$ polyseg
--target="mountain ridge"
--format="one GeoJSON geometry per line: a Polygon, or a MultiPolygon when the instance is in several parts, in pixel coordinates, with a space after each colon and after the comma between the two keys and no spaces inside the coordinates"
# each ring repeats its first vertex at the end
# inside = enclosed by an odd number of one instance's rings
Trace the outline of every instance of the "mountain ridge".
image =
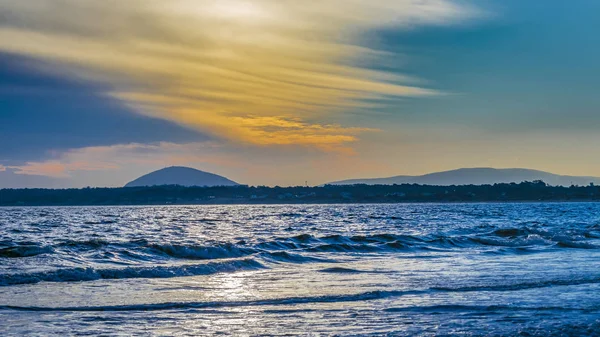
{"type": "Polygon", "coordinates": [[[240,184],[225,177],[212,173],[199,170],[193,168],[178,166],[172,166],[151,172],[127,183],[124,187],[160,186],[165,185],[178,185],[187,187],[196,186],[212,187],[215,186],[236,186],[240,184]]]}
{"type": "Polygon", "coordinates": [[[587,185],[591,183],[600,184],[600,177],[560,175],[540,170],[519,168],[512,168],[500,169],[485,167],[476,167],[474,168],[461,168],[452,170],[436,172],[416,176],[404,175],[380,178],[351,179],[336,181],[328,183],[330,185],[348,185],[359,184],[376,185],[411,184],[434,185],[448,186],[451,185],[483,185],[499,183],[519,183],[525,181],[541,180],[550,185],[556,186],[587,185]]]}

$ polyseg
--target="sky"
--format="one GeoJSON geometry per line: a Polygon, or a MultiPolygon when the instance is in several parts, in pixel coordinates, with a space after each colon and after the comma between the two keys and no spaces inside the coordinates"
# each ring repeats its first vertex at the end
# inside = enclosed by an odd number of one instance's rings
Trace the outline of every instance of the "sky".
{"type": "Polygon", "coordinates": [[[121,186],[143,174],[171,165],[188,166],[222,175],[241,183],[253,185],[315,185],[342,179],[421,174],[463,167],[531,168],[569,175],[600,176],[600,94],[600,39],[599,2],[595,0],[325,0],[311,3],[288,0],[105,0],[0,0],[0,187],[52,187],[121,186]]]}

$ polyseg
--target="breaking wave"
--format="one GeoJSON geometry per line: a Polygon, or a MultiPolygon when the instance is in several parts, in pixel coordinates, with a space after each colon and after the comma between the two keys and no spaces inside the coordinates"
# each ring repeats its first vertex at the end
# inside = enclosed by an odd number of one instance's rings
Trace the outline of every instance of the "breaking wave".
{"type": "Polygon", "coordinates": [[[88,268],[67,268],[43,272],[11,274],[0,275],[0,286],[4,286],[24,284],[32,284],[40,282],[73,282],[92,281],[104,279],[122,279],[145,278],[167,278],[206,275],[225,272],[233,272],[243,270],[251,270],[265,268],[262,264],[255,260],[251,259],[237,260],[223,262],[217,262],[195,265],[169,266],[139,267],[113,268],[102,269],[88,268]]]}

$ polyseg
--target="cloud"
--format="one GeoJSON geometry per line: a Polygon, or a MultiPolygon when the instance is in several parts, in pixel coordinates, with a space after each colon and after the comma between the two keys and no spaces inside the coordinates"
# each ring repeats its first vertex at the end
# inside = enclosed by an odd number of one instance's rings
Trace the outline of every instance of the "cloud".
{"type": "Polygon", "coordinates": [[[399,56],[379,51],[369,40],[369,32],[383,28],[411,29],[421,25],[442,25],[461,21],[475,14],[473,9],[450,0],[330,0],[310,3],[284,0],[177,0],[173,1],[133,0],[128,1],[56,0],[22,1],[0,0],[0,49],[56,62],[58,72],[106,83],[111,89],[109,93],[145,115],[168,120],[237,142],[259,145],[297,144],[327,150],[345,149],[349,143],[355,142],[363,129],[332,124],[329,120],[338,120],[346,111],[375,109],[373,102],[390,98],[439,95],[436,90],[419,86],[419,81],[398,73],[386,73],[359,64],[392,61],[399,56]],[[281,126],[287,123],[296,123],[294,127],[281,126]]]}
{"type": "Polygon", "coordinates": [[[24,165],[20,166],[14,166],[10,167],[15,174],[45,176],[59,178],[64,178],[69,177],[71,172],[76,171],[98,171],[115,170],[119,168],[119,166],[106,163],[77,161],[70,161],[48,160],[50,161],[36,162],[28,162],[24,165]]]}
{"type": "Polygon", "coordinates": [[[69,182],[62,178],[55,178],[44,176],[29,175],[15,174],[13,169],[7,168],[4,171],[0,170],[0,189],[5,188],[56,188],[63,187],[69,182]]]}
{"type": "Polygon", "coordinates": [[[68,178],[83,171],[101,171],[107,173],[121,170],[128,165],[151,166],[176,165],[182,163],[198,163],[206,161],[203,157],[200,150],[216,146],[210,142],[204,143],[194,143],[180,144],[163,142],[154,144],[143,144],[135,143],[124,145],[101,146],[72,149],[59,154],[57,159],[28,162],[22,165],[4,167],[19,175],[25,175],[42,176],[58,178],[68,178]]]}
{"type": "Polygon", "coordinates": [[[137,142],[144,143],[164,141],[184,143],[209,139],[206,135],[163,119],[152,118],[135,112],[114,99],[107,98],[102,91],[107,89],[100,85],[52,76],[45,74],[43,70],[48,64],[18,55],[0,53],[0,163],[7,165],[15,165],[27,161],[53,158],[56,154],[66,149],[137,142]]]}
{"type": "MultiPolygon", "coordinates": [[[[359,174],[375,169],[382,169],[382,165],[368,160],[364,161],[354,156],[349,157],[344,153],[337,153],[326,152],[310,147],[295,145],[273,146],[266,152],[261,147],[251,146],[240,148],[239,144],[218,143],[211,141],[181,144],[165,142],[154,144],[135,144],[90,147],[72,150],[62,153],[56,159],[31,162],[18,166],[6,167],[11,174],[12,180],[27,183],[23,186],[37,187],[34,183],[41,183],[45,186],[78,187],[93,186],[121,186],[145,173],[172,165],[194,167],[199,169],[224,175],[241,183],[261,185],[302,185],[307,180],[312,184],[319,184],[338,177],[340,171],[359,174]],[[44,177],[52,183],[40,181],[39,177],[44,177]]],[[[12,186],[8,178],[3,182],[4,175],[0,175],[0,186],[8,184],[12,186]]]]}
{"type": "Polygon", "coordinates": [[[344,147],[344,144],[354,142],[358,140],[356,135],[365,132],[379,131],[377,129],[344,127],[334,124],[326,124],[308,123],[299,118],[289,118],[262,116],[247,116],[245,117],[231,117],[231,121],[240,127],[237,134],[238,138],[257,145],[300,145],[313,146],[322,150],[329,151],[339,151],[349,153],[353,153],[352,149],[344,147]]]}
{"type": "Polygon", "coordinates": [[[241,147],[237,144],[216,143],[212,141],[180,144],[166,142],[155,144],[137,144],[91,147],[68,151],[56,158],[67,170],[45,170],[53,165],[52,160],[32,162],[19,168],[6,167],[6,171],[0,173],[0,187],[57,187],[120,186],[144,174],[171,165],[188,166],[223,175],[241,183],[255,185],[304,185],[306,180],[311,186],[342,179],[380,177],[408,174],[414,175],[464,167],[516,167],[535,168],[563,174],[576,175],[597,175],[600,160],[598,156],[582,156],[582,153],[593,153],[600,145],[600,135],[596,132],[572,134],[535,132],[515,136],[508,139],[466,127],[450,128],[445,126],[437,128],[434,133],[425,133],[418,129],[406,129],[401,132],[404,139],[396,143],[387,141],[395,135],[374,132],[374,137],[382,137],[376,144],[365,142],[356,144],[356,156],[321,151],[310,147],[289,145],[272,147],[267,151],[260,147],[252,146],[241,147]],[[67,175],[60,178],[41,175],[67,171],[67,175]],[[577,144],[579,151],[573,151],[573,144],[577,144]],[[18,170],[31,174],[14,174],[18,170]]]}

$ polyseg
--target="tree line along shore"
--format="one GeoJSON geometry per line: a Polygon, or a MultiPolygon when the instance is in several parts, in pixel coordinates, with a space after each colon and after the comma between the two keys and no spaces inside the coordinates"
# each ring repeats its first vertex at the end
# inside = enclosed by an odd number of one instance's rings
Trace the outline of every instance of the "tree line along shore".
{"type": "Polygon", "coordinates": [[[600,201],[600,187],[592,184],[585,186],[550,186],[540,181],[486,185],[436,186],[411,184],[393,185],[330,185],[310,187],[223,186],[215,187],[186,187],[174,185],[143,187],[108,188],[54,189],[0,189],[0,206],[50,206],[83,205],[153,205],[176,204],[280,204],[309,203],[392,203],[415,202],[505,202],[528,201],[600,201]]]}

